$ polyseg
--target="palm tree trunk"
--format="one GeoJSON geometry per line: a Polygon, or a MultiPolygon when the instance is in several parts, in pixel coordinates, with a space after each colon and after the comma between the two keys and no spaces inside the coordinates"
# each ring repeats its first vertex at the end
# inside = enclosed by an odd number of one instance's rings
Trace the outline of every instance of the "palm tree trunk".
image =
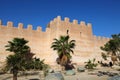
{"type": "Polygon", "coordinates": [[[113,55],[111,57],[112,62],[113,60],[113,66],[117,60],[117,56],[113,55]]]}
{"type": "Polygon", "coordinates": [[[63,55],[60,62],[61,65],[65,65],[66,64],[68,59],[66,55],[63,55]]]}
{"type": "Polygon", "coordinates": [[[13,80],[17,80],[17,75],[13,74],[13,80]]]}
{"type": "Polygon", "coordinates": [[[14,70],[13,73],[13,80],[17,80],[17,70],[14,70]]]}

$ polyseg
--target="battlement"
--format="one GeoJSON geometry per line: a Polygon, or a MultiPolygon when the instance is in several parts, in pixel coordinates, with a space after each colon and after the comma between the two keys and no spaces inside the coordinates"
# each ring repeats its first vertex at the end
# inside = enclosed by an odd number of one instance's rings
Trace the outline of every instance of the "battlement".
{"type": "Polygon", "coordinates": [[[0,25],[2,25],[2,20],[0,20],[0,25]]]}
{"type": "MultiPolygon", "coordinates": [[[[26,29],[24,28],[24,24],[22,23],[18,23],[18,24],[17,28],[21,30],[23,29],[24,30],[33,30],[33,26],[29,24],[29,26],[28,24],[26,29]]],[[[13,28],[14,28],[14,23],[10,21],[8,21],[6,26],[4,27],[13,28]]],[[[38,26],[36,30],[33,31],[41,31],[42,33],[42,27],[38,26]]],[[[0,20],[0,29],[3,25],[2,24],[2,20],[0,20]]]]}
{"type": "Polygon", "coordinates": [[[18,29],[23,29],[23,24],[21,23],[18,24],[18,29]]]}
{"type": "Polygon", "coordinates": [[[70,24],[83,26],[90,27],[92,27],[91,23],[85,23],[84,21],[78,22],[79,21],[74,19],[71,23],[70,20],[68,17],[65,17],[63,21],[61,18],[61,16],[57,16],[57,17],[53,19],[50,23],[51,24],[59,22],[64,22],[70,24]]]}
{"type": "MultiPolygon", "coordinates": [[[[63,21],[61,18],[61,16],[58,16],[51,21],[50,22],[49,24],[57,23],[61,22],[65,22],[66,23],[76,25],[74,24],[88,27],[89,27],[93,26],[89,23],[86,24],[84,21],[82,21],[78,23],[78,20],[73,20],[71,23],[70,20],[68,17],[65,17],[63,21]]],[[[8,28],[12,27],[10,28],[14,27],[14,23],[12,21],[8,21],[6,27],[10,27],[8,28]]],[[[25,29],[24,26],[24,24],[22,23],[18,23],[18,24],[17,28],[20,29],[25,29]]],[[[28,24],[26,29],[29,30],[33,30],[33,26],[29,24],[29,26],[28,24]]],[[[38,26],[36,30],[37,31],[42,31],[42,27],[38,26]]],[[[2,24],[2,20],[0,20],[0,26],[4,26],[2,24]]],[[[50,26],[49,25],[49,27],[50,27],[50,26]]],[[[34,31],[35,31],[35,30],[34,29],[34,31]]]]}
{"type": "Polygon", "coordinates": [[[7,23],[7,27],[13,27],[13,22],[9,21],[7,23]]]}
{"type": "Polygon", "coordinates": [[[105,41],[107,41],[111,39],[106,37],[96,36],[94,34],[93,38],[94,36],[94,40],[105,41]]]}
{"type": "MultiPolygon", "coordinates": [[[[18,23],[18,26],[15,27],[13,22],[9,21],[4,25],[2,24],[2,20],[0,20],[0,38],[1,36],[0,43],[0,49],[1,51],[0,56],[1,56],[0,60],[3,59],[5,59],[8,53],[5,49],[5,47],[6,43],[16,37],[24,38],[30,42],[28,44],[31,48],[31,52],[34,52],[36,57],[40,58],[41,59],[45,59],[46,62],[55,63],[57,56],[56,52],[52,51],[51,46],[51,44],[54,38],[58,38],[61,35],[70,35],[71,39],[76,40],[76,48],[74,49],[75,55],[78,55],[81,56],[77,58],[81,59],[81,57],[84,57],[86,59],[88,59],[88,57],[94,57],[93,54],[98,55],[98,53],[101,53],[101,51],[99,47],[104,45],[110,38],[107,38],[98,36],[98,37],[93,35],[92,31],[92,27],[91,23],[86,23],[83,21],[79,22],[79,21],[74,19],[71,23],[71,20],[67,17],[65,17],[62,21],[61,16],[58,16],[52,20],[47,26],[45,31],[42,31],[42,27],[38,26],[36,30],[33,30],[33,26],[29,24],[26,29],[23,23],[18,23]]],[[[81,60],[76,60],[79,61],[81,60]]]]}

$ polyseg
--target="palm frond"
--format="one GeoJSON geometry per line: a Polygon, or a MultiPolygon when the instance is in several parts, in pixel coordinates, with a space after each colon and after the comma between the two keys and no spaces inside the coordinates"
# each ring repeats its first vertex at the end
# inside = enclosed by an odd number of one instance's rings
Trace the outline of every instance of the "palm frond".
{"type": "Polygon", "coordinates": [[[53,48],[53,50],[56,50],[58,54],[59,57],[63,57],[61,56],[65,55],[69,56],[68,55],[70,56],[68,57],[69,59],[71,55],[69,54],[71,53],[75,53],[73,52],[75,51],[71,50],[75,48],[75,40],[70,40],[69,42],[70,37],[68,36],[60,36],[60,38],[58,39],[54,39],[54,43],[53,41],[51,48],[53,48]]]}

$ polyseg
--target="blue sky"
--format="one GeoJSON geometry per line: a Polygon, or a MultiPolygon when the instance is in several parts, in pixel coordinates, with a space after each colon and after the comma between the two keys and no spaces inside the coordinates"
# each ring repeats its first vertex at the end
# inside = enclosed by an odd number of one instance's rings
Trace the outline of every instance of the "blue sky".
{"type": "Polygon", "coordinates": [[[3,22],[3,26],[4,24],[5,26],[7,21],[11,21],[14,22],[14,26],[18,26],[16,25],[20,22],[23,23],[25,28],[26,28],[28,24],[32,24],[35,30],[37,26],[42,26],[43,30],[45,30],[47,24],[53,19],[57,16],[60,15],[64,20],[64,17],[69,17],[71,22],[73,19],[77,19],[79,21],[77,22],[84,21],[87,23],[92,23],[93,33],[94,35],[101,36],[109,37],[112,35],[110,34],[115,34],[120,33],[120,0],[0,0],[0,18],[3,22]]]}

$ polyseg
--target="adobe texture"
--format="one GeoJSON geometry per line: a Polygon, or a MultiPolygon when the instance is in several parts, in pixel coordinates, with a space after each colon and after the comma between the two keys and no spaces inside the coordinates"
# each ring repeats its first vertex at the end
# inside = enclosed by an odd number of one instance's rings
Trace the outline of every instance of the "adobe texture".
{"type": "Polygon", "coordinates": [[[30,42],[28,44],[31,48],[31,52],[35,53],[35,56],[40,58],[41,59],[45,59],[45,62],[51,64],[55,64],[55,63],[57,56],[56,51],[54,51],[50,48],[54,38],[59,38],[60,35],[65,35],[69,34],[70,38],[71,39],[76,40],[76,46],[74,52],[73,58],[73,62],[80,63],[82,63],[87,60],[91,58],[95,58],[100,59],[101,52],[100,47],[101,46],[103,46],[109,39],[110,38],[101,37],[97,37],[93,35],[92,30],[92,25],[90,23],[86,24],[82,20],[79,24],[77,20],[73,20],[73,22],[71,22],[70,23],[69,18],[64,18],[64,20],[61,20],[61,18],[59,15],[58,17],[51,21],[48,25],[46,29],[46,31],[42,31],[42,28],[40,27],[37,28],[37,30],[32,30],[32,25],[28,25],[27,29],[25,29],[23,28],[23,24],[21,23],[18,24],[18,27],[14,27],[12,22],[7,22],[7,24],[6,26],[2,25],[2,21],[0,21],[0,62],[3,62],[5,59],[10,53],[11,52],[5,51],[5,45],[9,43],[7,42],[10,41],[14,38],[17,37],[24,38],[30,42]]]}

